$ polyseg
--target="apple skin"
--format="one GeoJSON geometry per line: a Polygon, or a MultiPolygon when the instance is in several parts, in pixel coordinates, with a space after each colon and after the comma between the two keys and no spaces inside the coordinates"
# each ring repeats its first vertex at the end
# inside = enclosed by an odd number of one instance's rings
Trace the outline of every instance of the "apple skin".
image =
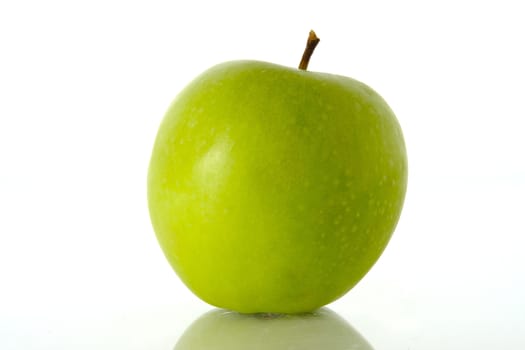
{"type": "Polygon", "coordinates": [[[158,131],[151,158],[148,177],[148,200],[152,225],[165,256],[187,287],[208,304],[245,313],[297,313],[311,311],[329,303],[344,295],[368,272],[386,247],[400,216],[407,186],[407,156],[402,132],[395,115],[383,99],[369,87],[348,77],[300,70],[258,61],[232,61],[215,66],[198,77],[178,95],[167,112],[158,131]]]}

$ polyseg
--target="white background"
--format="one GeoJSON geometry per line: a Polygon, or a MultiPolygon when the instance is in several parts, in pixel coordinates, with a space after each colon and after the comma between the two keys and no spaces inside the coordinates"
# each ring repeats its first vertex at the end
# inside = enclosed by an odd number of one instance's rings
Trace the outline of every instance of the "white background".
{"type": "Polygon", "coordinates": [[[171,270],[160,251],[149,222],[146,198],[146,176],[150,152],[159,123],[171,100],[193,77],[216,63],[232,59],[256,59],[292,66],[298,65],[309,29],[315,29],[321,40],[308,69],[355,77],[371,86],[385,98],[396,113],[404,131],[409,155],[409,185],[404,211],[391,243],[377,264],[356,288],[329,307],[350,322],[377,349],[523,349],[525,345],[524,206],[525,186],[525,13],[519,1],[236,1],[4,1],[0,1],[0,347],[4,349],[171,349],[190,322],[211,308],[192,295],[171,270]]]}

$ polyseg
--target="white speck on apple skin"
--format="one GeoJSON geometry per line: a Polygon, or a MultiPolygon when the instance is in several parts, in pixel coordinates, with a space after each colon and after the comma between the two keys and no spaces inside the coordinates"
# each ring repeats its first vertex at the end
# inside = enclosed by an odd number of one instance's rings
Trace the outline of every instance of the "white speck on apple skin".
{"type": "Polygon", "coordinates": [[[193,118],[189,120],[188,123],[188,127],[190,128],[194,128],[198,123],[197,119],[195,118],[193,118]]]}

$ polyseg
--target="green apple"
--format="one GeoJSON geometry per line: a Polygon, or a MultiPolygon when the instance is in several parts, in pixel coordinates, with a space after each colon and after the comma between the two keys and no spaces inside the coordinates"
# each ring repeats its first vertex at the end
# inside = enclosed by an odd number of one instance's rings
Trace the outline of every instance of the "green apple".
{"type": "Polygon", "coordinates": [[[242,312],[298,313],[316,309],[344,295],[368,272],[386,247],[400,216],[407,184],[407,157],[401,129],[394,114],[385,101],[372,89],[359,81],[343,76],[306,71],[304,64],[298,69],[257,61],[234,61],[217,65],[196,78],[176,98],[165,115],[157,135],[150,162],[148,178],[148,197],[151,220],[159,242],[168,260],[185,284],[200,298],[212,305],[242,312]]]}
{"type": "Polygon", "coordinates": [[[326,349],[335,350],[345,350],[349,349],[364,350],[373,350],[370,344],[353,328],[343,319],[331,310],[324,308],[310,314],[274,316],[262,315],[246,315],[220,310],[213,310],[203,315],[186,330],[176,344],[174,350],[235,350],[258,349],[285,350],[291,349],[312,350],[326,349]]]}

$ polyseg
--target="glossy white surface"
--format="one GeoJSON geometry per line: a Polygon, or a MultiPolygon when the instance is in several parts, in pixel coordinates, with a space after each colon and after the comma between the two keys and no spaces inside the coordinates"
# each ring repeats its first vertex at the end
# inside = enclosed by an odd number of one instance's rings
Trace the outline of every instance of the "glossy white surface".
{"type": "MultiPolygon", "coordinates": [[[[371,1],[359,3],[303,1],[301,6],[281,1],[250,2],[96,1],[85,3],[56,1],[0,1],[0,350],[73,349],[173,349],[191,324],[212,308],[194,297],[173,274],[157,245],[149,221],[146,202],[146,170],[155,133],[169,102],[192,78],[210,66],[229,59],[259,59],[292,66],[298,64],[309,28],[315,29],[321,40],[308,69],[351,76],[372,85],[391,105],[404,129],[409,158],[409,186],[402,218],[388,248],[369,274],[347,295],[328,307],[352,326],[374,349],[496,349],[517,350],[525,348],[524,200],[525,196],[525,106],[522,93],[525,79],[522,11],[518,1],[481,2],[477,1],[371,1]]],[[[305,333],[304,339],[275,326],[284,341],[312,339],[313,335],[305,333]]],[[[319,331],[317,342],[327,335],[319,331]]]]}

